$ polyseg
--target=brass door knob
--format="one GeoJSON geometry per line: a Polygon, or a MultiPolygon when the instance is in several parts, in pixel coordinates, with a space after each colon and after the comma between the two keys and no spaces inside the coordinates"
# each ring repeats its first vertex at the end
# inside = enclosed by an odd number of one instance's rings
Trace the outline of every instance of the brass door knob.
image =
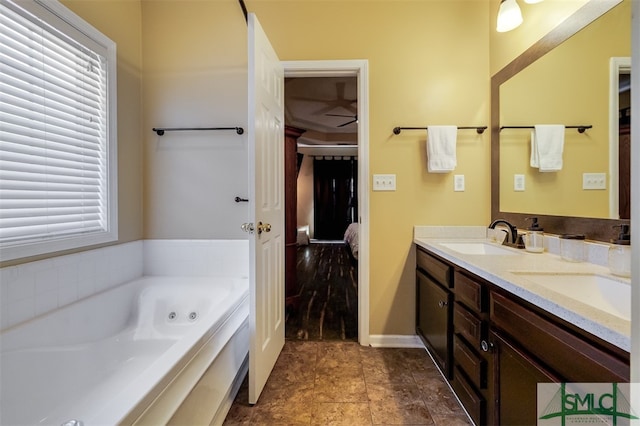
{"type": "Polygon", "coordinates": [[[263,224],[262,222],[259,222],[257,228],[258,234],[260,234],[263,232],[270,232],[271,230],[271,225],[268,223],[263,224]]]}

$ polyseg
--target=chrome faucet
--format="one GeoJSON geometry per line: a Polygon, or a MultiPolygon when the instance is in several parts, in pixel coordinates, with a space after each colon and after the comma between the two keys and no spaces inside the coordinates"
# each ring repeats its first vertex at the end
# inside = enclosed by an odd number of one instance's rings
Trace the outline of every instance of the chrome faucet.
{"type": "MultiPolygon", "coordinates": [[[[503,219],[496,219],[489,225],[488,229],[494,229],[498,224],[502,224],[506,226],[509,230],[507,233],[508,237],[508,243],[513,244],[517,244],[518,236],[517,228],[513,225],[507,221],[503,219]]],[[[507,239],[504,239],[503,245],[507,243],[507,239]]]]}

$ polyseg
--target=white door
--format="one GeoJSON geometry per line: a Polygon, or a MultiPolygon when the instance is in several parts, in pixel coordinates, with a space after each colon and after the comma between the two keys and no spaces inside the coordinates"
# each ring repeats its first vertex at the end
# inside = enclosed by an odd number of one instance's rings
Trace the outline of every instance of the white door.
{"type": "Polygon", "coordinates": [[[249,403],[256,403],[284,344],[285,309],[284,280],[284,132],[284,68],[254,14],[248,15],[249,88],[248,146],[249,160],[249,216],[254,228],[250,240],[250,324],[249,403]]]}

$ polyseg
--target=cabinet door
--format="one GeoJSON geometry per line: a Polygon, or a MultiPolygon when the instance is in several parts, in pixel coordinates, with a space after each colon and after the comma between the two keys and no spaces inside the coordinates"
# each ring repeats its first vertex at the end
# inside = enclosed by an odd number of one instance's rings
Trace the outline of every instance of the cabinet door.
{"type": "Polygon", "coordinates": [[[537,425],[537,413],[536,409],[537,395],[537,383],[554,382],[562,381],[530,357],[525,351],[510,343],[508,339],[497,332],[491,331],[489,335],[490,354],[493,359],[494,394],[495,411],[490,416],[495,424],[514,426],[519,425],[537,425]]]}
{"type": "Polygon", "coordinates": [[[424,274],[419,271],[417,273],[417,302],[418,300],[416,326],[418,334],[422,337],[446,377],[451,378],[450,364],[451,348],[452,320],[452,294],[448,291],[440,286],[424,274]]]}

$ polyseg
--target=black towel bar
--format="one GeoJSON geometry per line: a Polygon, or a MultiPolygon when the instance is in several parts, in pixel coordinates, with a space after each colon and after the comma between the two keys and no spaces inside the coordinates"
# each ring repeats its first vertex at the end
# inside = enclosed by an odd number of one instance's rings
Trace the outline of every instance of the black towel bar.
{"type": "MultiPolygon", "coordinates": [[[[393,129],[393,133],[397,135],[401,133],[401,130],[428,130],[428,128],[426,127],[396,127],[393,129]]],[[[475,129],[478,134],[482,134],[487,128],[487,126],[464,126],[460,127],[457,127],[457,129],[475,129]]]]}
{"type": "Polygon", "coordinates": [[[238,135],[242,135],[244,133],[244,129],[241,127],[212,127],[210,128],[153,128],[152,130],[157,133],[158,136],[162,136],[167,131],[182,131],[203,130],[235,130],[238,135]]]}
{"type": "MultiPolygon", "coordinates": [[[[575,125],[571,126],[565,126],[566,129],[577,129],[579,133],[583,133],[588,129],[590,129],[594,126],[590,125],[575,125]]],[[[500,130],[505,129],[533,129],[536,127],[534,126],[502,126],[501,125],[500,130]]]]}

